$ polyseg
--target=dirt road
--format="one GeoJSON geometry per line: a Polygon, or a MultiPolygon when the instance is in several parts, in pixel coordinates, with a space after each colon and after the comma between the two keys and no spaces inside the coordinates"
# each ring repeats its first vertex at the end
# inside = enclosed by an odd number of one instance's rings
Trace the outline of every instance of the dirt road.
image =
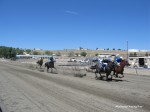
{"type": "Polygon", "coordinates": [[[11,64],[2,62],[0,62],[0,105],[3,111],[4,112],[150,112],[150,77],[148,76],[132,75],[126,74],[124,80],[114,80],[108,82],[94,79],[94,74],[88,73],[86,77],[80,78],[67,75],[47,73],[45,72],[40,72],[36,70],[31,70],[27,68],[19,66],[15,66],[15,64],[11,64]]]}

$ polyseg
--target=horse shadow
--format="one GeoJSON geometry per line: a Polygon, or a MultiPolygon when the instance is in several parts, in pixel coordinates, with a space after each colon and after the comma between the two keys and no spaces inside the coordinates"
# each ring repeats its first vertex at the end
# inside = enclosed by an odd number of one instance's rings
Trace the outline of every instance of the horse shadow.
{"type": "Polygon", "coordinates": [[[108,82],[130,82],[128,80],[115,78],[109,78],[106,80],[105,81],[105,76],[101,76],[101,79],[100,77],[96,80],[100,80],[108,82]]]}
{"type": "Polygon", "coordinates": [[[129,82],[129,81],[124,79],[120,79],[112,78],[113,79],[108,79],[107,82],[129,82]]]}
{"type": "Polygon", "coordinates": [[[53,72],[49,71],[46,73],[57,74],[59,73],[57,72],[51,71],[53,72]]]}

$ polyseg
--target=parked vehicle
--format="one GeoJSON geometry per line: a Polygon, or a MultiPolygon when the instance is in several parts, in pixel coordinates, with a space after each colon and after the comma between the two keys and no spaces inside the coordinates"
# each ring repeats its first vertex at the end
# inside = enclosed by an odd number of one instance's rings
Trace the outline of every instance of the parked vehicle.
{"type": "Polygon", "coordinates": [[[69,62],[75,62],[78,61],[74,58],[70,58],[69,62]]]}

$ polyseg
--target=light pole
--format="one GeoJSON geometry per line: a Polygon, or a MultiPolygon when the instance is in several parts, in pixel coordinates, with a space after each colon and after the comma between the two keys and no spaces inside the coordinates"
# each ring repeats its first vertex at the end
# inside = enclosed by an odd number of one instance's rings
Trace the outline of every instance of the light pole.
{"type": "Polygon", "coordinates": [[[128,59],[128,40],[127,42],[127,61],[128,59]]]}

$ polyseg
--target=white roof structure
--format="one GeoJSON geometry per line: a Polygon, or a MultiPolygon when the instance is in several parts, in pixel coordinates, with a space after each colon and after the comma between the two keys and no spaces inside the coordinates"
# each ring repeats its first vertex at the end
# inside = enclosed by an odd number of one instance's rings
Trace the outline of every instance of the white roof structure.
{"type": "Polygon", "coordinates": [[[17,58],[39,58],[43,57],[44,58],[49,58],[53,56],[49,55],[16,55],[17,58]]]}

